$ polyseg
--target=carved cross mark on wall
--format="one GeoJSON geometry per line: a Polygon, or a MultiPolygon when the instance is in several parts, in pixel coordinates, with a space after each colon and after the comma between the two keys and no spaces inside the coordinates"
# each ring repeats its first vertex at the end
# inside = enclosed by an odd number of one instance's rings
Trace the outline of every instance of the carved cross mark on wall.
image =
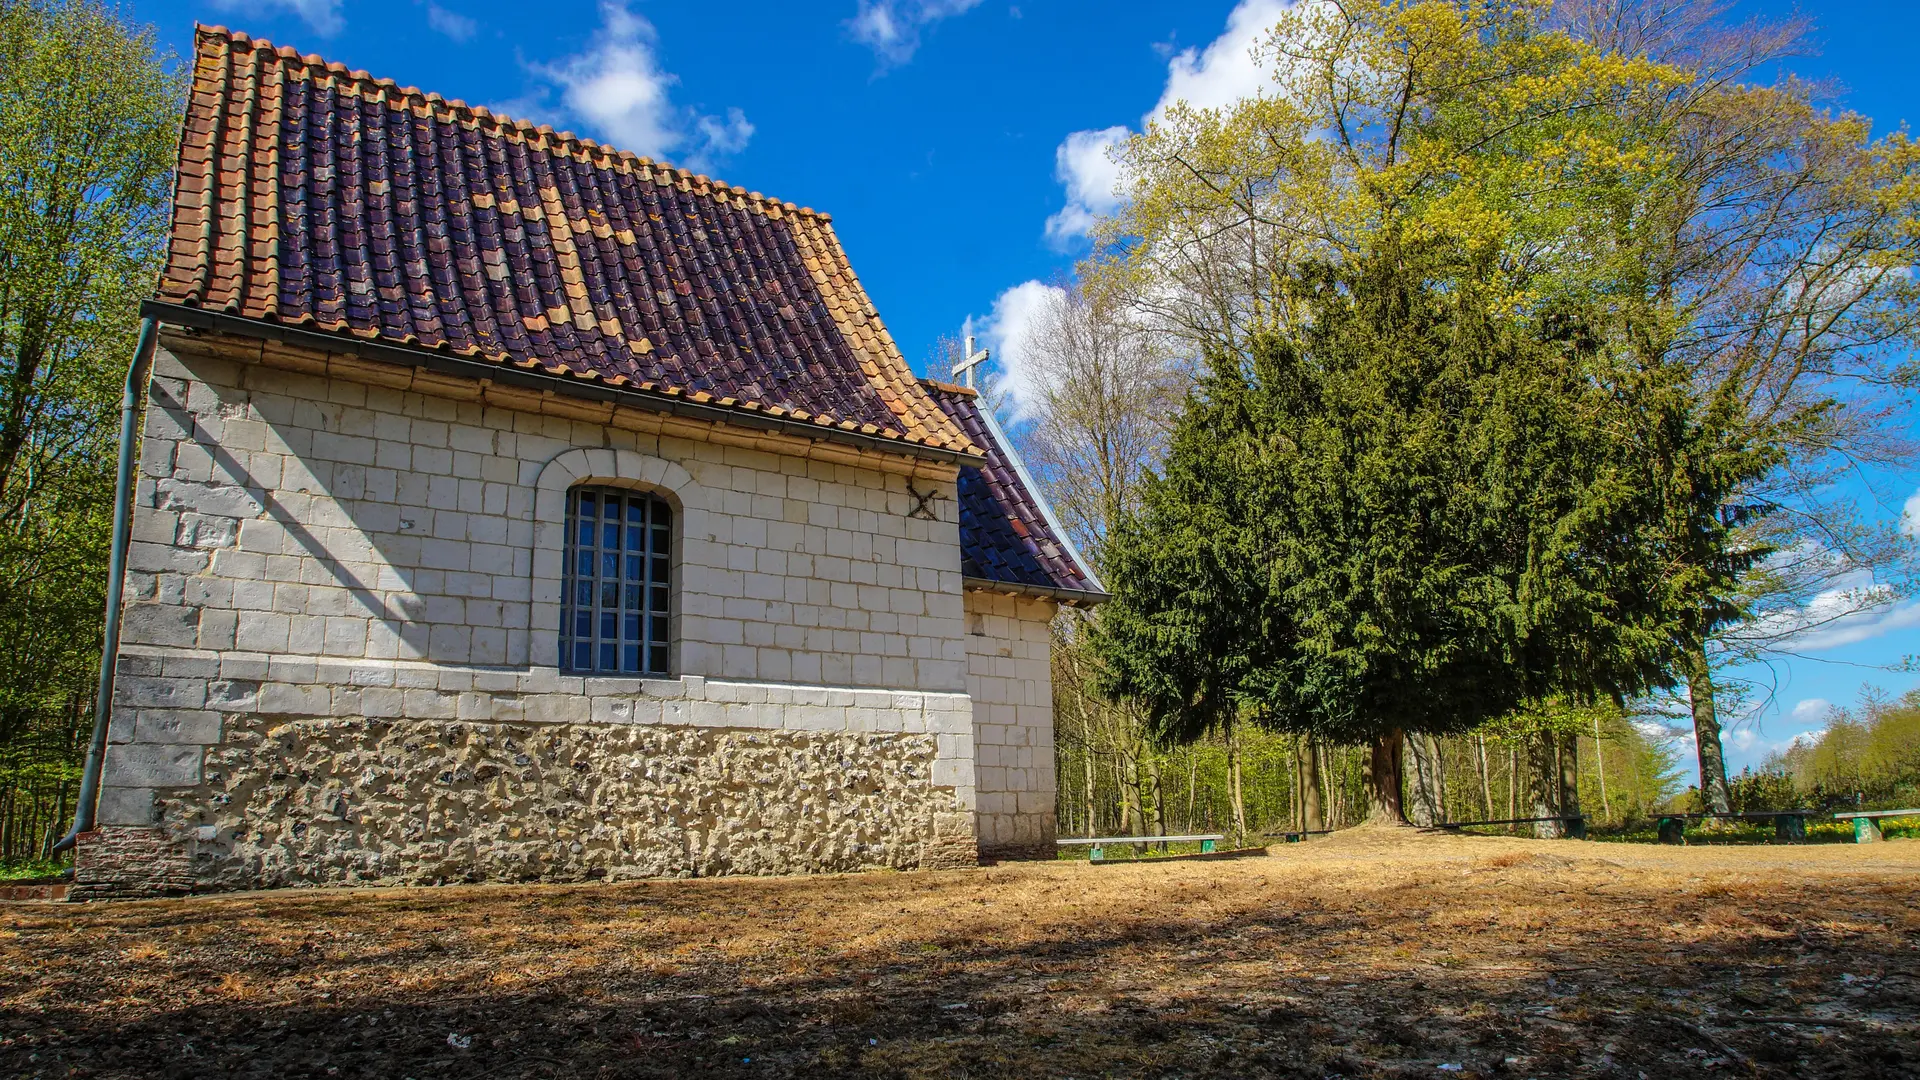
{"type": "Polygon", "coordinates": [[[915,500],[915,504],[909,511],[907,516],[927,520],[938,520],[938,514],[933,505],[934,500],[940,496],[937,487],[924,493],[915,489],[910,479],[907,483],[907,492],[915,500]]]}

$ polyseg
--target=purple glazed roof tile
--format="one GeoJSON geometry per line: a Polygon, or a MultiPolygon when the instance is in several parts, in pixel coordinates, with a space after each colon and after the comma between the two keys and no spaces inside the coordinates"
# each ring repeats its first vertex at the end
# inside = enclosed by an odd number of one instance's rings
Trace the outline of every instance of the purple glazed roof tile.
{"type": "Polygon", "coordinates": [[[921,389],[850,268],[827,216],[584,140],[524,124],[217,28],[200,27],[179,159],[168,262],[157,292],[159,300],[248,318],[489,361],[667,397],[682,397],[979,457],[981,453],[921,389]]]}
{"type": "Polygon", "coordinates": [[[985,449],[985,459],[979,466],[961,466],[958,482],[963,577],[1001,584],[1084,595],[1087,602],[1101,599],[1103,591],[1046,513],[1038,492],[1029,489],[1009,447],[1003,446],[993,426],[987,423],[976,391],[930,380],[920,384],[973,443],[985,449]]]}

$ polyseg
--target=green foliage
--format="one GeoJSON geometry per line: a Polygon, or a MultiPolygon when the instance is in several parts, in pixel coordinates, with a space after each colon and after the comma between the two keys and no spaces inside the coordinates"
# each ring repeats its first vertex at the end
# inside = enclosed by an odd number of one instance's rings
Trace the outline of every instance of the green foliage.
{"type": "MultiPolygon", "coordinates": [[[[1633,409],[1603,420],[1640,450],[1614,475],[1586,477],[1589,512],[1640,518],[1633,533],[1591,532],[1539,551],[1573,603],[1527,594],[1530,685],[1542,663],[1570,685],[1605,685],[1621,656],[1648,653],[1638,634],[1665,626],[1664,664],[1690,684],[1703,771],[1724,800],[1713,671],[1726,656],[1756,656],[1805,626],[1815,596],[1828,611],[1886,605],[1914,590],[1913,543],[1893,529],[1865,524],[1831,484],[1860,463],[1911,460],[1905,395],[1920,376],[1910,357],[1920,335],[1920,147],[1902,130],[1876,139],[1867,119],[1820,109],[1815,88],[1788,78],[1757,86],[1796,34],[1720,24],[1718,5],[1684,5],[1562,24],[1548,0],[1396,0],[1377,4],[1298,4],[1282,14],[1258,55],[1274,78],[1266,94],[1219,109],[1172,106],[1118,153],[1126,204],[1103,225],[1100,273],[1127,282],[1159,329],[1247,368],[1272,341],[1312,333],[1322,312],[1296,284],[1305,265],[1363,265],[1388,250],[1416,247],[1429,255],[1434,287],[1554,338],[1570,325],[1605,362],[1600,381],[1633,409]],[[1649,583],[1644,605],[1662,615],[1584,608],[1584,568],[1625,558],[1618,571],[1649,583]],[[1579,627],[1584,609],[1602,612],[1590,634],[1579,627]]],[[[1163,624],[1161,651],[1271,631],[1283,652],[1304,632],[1253,603],[1247,612],[1218,607],[1219,626],[1163,624]]],[[[1262,667],[1255,650],[1142,688],[1170,702],[1185,689],[1215,724],[1235,708],[1200,688],[1236,685],[1235,669],[1262,667]]],[[[1258,595],[1258,585],[1208,567],[1199,547],[1174,561],[1208,584],[1185,599],[1230,604],[1258,595]]],[[[1372,628],[1401,638],[1406,664],[1431,676],[1442,666],[1407,625],[1372,628]]],[[[1336,602],[1299,617],[1364,619],[1366,613],[1336,602]]],[[[1485,636],[1485,624],[1451,629],[1463,644],[1485,636]]],[[[1483,641],[1446,661],[1467,663],[1483,641]]]]}
{"type": "Polygon", "coordinates": [[[0,860],[0,883],[27,883],[60,879],[69,867],[63,861],[37,858],[23,858],[11,860],[0,860]]]}
{"type": "Polygon", "coordinates": [[[120,382],[135,342],[139,302],[155,281],[163,249],[172,149],[179,128],[181,83],[171,64],[157,53],[152,32],[123,22],[119,11],[82,0],[39,2],[0,0],[0,850],[0,855],[40,845],[47,827],[67,810],[84,742],[101,633],[120,382]]]}
{"type": "Polygon", "coordinates": [[[1116,596],[1093,628],[1106,693],[1141,701],[1160,742],[1187,741],[1240,720],[1343,742],[1360,742],[1395,729],[1447,732],[1474,728],[1531,701],[1557,696],[1575,702],[1638,692],[1662,680],[1671,612],[1659,604],[1661,570],[1647,536],[1659,508],[1633,480],[1645,449],[1595,353],[1576,333],[1542,332],[1492,311],[1469,285],[1435,286],[1436,266],[1390,248],[1346,269],[1308,268],[1296,281],[1300,330],[1256,339],[1250,364],[1218,351],[1178,420],[1162,475],[1148,480],[1141,514],[1121,523],[1108,552],[1107,578],[1116,596]]]}
{"type": "Polygon", "coordinates": [[[1853,809],[1903,809],[1920,805],[1920,689],[1890,701],[1870,693],[1857,710],[1836,709],[1829,715],[1827,727],[1814,740],[1798,742],[1764,762],[1762,771],[1789,780],[1808,806],[1853,809]]]}
{"type": "MultiPolygon", "coordinates": [[[[1729,780],[1729,790],[1732,813],[1803,808],[1804,804],[1801,793],[1790,777],[1780,773],[1764,769],[1757,772],[1749,768],[1729,780]]],[[[1694,794],[1697,801],[1697,789],[1694,794]]]]}

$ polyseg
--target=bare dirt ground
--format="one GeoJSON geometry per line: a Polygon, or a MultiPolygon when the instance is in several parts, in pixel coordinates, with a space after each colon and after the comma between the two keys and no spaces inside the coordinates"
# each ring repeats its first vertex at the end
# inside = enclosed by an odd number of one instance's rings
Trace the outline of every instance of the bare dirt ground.
{"type": "Polygon", "coordinates": [[[83,907],[0,907],[0,1077],[386,1077],[391,1078],[757,1076],[1920,1077],[1920,841],[1866,846],[1674,848],[1440,836],[1366,828],[1244,859],[1111,865],[1015,864],[957,872],[601,885],[279,892],[83,907]]]}

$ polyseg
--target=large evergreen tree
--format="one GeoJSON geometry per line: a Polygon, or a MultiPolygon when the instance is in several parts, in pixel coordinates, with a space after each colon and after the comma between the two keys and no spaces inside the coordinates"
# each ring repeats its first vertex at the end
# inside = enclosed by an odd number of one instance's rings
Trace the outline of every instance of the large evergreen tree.
{"type": "Polygon", "coordinates": [[[1108,576],[1116,595],[1096,628],[1107,692],[1143,702],[1159,739],[1178,742],[1240,721],[1373,747],[1371,815],[1398,820],[1403,733],[1465,731],[1534,698],[1634,694],[1661,680],[1674,618],[1658,584],[1659,503],[1645,482],[1644,449],[1606,352],[1570,318],[1527,323],[1498,313],[1451,268],[1421,252],[1390,248],[1340,267],[1309,266],[1291,284],[1301,330],[1256,338],[1249,360],[1217,352],[1179,420],[1163,472],[1148,484],[1142,512],[1125,522],[1109,547],[1108,576]]]}

